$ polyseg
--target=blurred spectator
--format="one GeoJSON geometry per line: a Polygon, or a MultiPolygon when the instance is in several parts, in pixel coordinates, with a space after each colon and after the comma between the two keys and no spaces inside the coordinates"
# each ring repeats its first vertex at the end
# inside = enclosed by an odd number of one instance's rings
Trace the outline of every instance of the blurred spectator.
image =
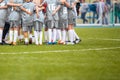
{"type": "Polygon", "coordinates": [[[117,23],[119,19],[119,24],[120,22],[120,2],[117,1],[119,0],[114,0],[114,5],[113,3],[114,7],[114,13],[115,19],[115,23],[117,23]]]}
{"type": "Polygon", "coordinates": [[[107,25],[108,23],[108,19],[109,15],[108,17],[110,9],[108,4],[106,3],[104,7],[104,10],[102,18],[102,24],[103,24],[107,25]]]}
{"type": "Polygon", "coordinates": [[[106,0],[106,3],[110,5],[111,5],[111,0],[106,0]]]}
{"type": "Polygon", "coordinates": [[[104,16],[105,8],[105,4],[104,0],[99,0],[99,2],[97,4],[97,13],[99,18],[98,18],[97,22],[100,24],[102,24],[102,20],[104,16]]]}
{"type": "Polygon", "coordinates": [[[77,16],[79,16],[79,12],[80,6],[80,1],[76,3],[76,6],[77,16]]]}
{"type": "Polygon", "coordinates": [[[88,7],[89,9],[87,2],[86,4],[84,0],[83,0],[80,8],[81,15],[82,21],[83,19],[83,23],[88,23],[88,20],[86,18],[86,14],[88,10],[88,7]]]}
{"type": "Polygon", "coordinates": [[[92,22],[95,23],[95,18],[99,19],[98,18],[97,9],[96,11],[97,7],[98,0],[94,0],[96,1],[93,1],[93,3],[89,5],[89,8],[91,12],[92,10],[93,14],[92,22]]]}

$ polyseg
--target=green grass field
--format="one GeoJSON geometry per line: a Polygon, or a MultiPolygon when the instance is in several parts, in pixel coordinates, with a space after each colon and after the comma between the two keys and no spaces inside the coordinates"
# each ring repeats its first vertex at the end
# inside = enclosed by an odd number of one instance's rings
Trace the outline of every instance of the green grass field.
{"type": "Polygon", "coordinates": [[[105,27],[101,28],[76,28],[78,35],[82,38],[82,42],[78,44],[74,45],[44,45],[40,46],[32,45],[27,45],[29,46],[24,45],[10,46],[8,45],[0,46],[0,80],[120,80],[120,28],[110,28],[105,27]]]}

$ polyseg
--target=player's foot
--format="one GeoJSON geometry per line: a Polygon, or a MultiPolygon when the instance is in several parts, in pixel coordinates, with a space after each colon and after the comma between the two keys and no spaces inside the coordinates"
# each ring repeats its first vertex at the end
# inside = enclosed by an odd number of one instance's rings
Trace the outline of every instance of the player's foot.
{"type": "Polygon", "coordinates": [[[53,45],[57,44],[57,42],[52,42],[53,45]]]}
{"type": "Polygon", "coordinates": [[[77,44],[82,41],[80,40],[82,39],[76,39],[74,42],[77,44]]]}
{"type": "Polygon", "coordinates": [[[58,44],[65,44],[65,42],[61,40],[60,41],[59,39],[58,44]]]}
{"type": "Polygon", "coordinates": [[[37,46],[39,46],[39,44],[34,44],[37,46]]]}
{"type": "Polygon", "coordinates": [[[47,42],[47,45],[52,45],[52,42],[47,42]]]}
{"type": "Polygon", "coordinates": [[[10,41],[9,42],[8,40],[8,44],[11,45],[14,43],[10,41]]]}
{"type": "Polygon", "coordinates": [[[16,42],[13,42],[12,45],[15,45],[13,46],[17,45],[16,42]]]}
{"type": "Polygon", "coordinates": [[[42,46],[42,44],[38,44],[41,46],[42,46]]]}

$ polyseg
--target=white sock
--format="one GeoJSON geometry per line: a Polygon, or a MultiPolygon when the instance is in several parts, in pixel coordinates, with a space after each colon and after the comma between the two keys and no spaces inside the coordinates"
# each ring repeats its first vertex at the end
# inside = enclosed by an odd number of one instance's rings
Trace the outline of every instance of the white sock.
{"type": "Polygon", "coordinates": [[[32,37],[32,43],[36,42],[35,41],[35,37],[33,35],[32,37]]]}
{"type": "Polygon", "coordinates": [[[34,31],[35,43],[37,46],[38,44],[38,31],[34,31]]]}
{"type": "Polygon", "coordinates": [[[50,43],[52,39],[52,29],[48,29],[48,33],[49,41],[50,43]]]}
{"type": "Polygon", "coordinates": [[[28,38],[25,38],[25,43],[28,43],[28,38]]]}
{"type": "Polygon", "coordinates": [[[24,36],[22,35],[20,35],[20,39],[24,39],[24,36]]]}
{"type": "Polygon", "coordinates": [[[32,34],[30,32],[29,37],[30,38],[32,38],[32,34]]]}
{"type": "Polygon", "coordinates": [[[13,30],[10,30],[9,33],[10,42],[13,42],[13,30]]]}
{"type": "Polygon", "coordinates": [[[2,36],[3,30],[0,30],[0,43],[2,43],[2,36]]]}
{"type": "Polygon", "coordinates": [[[68,30],[67,32],[65,29],[66,35],[65,41],[66,41],[70,40],[68,38],[68,30]]]}
{"type": "Polygon", "coordinates": [[[18,37],[18,40],[22,39],[21,38],[20,34],[18,37]]]}
{"type": "Polygon", "coordinates": [[[56,33],[56,29],[54,27],[53,32],[53,42],[56,42],[56,35],[57,37],[56,33]]]}
{"type": "Polygon", "coordinates": [[[16,42],[18,37],[18,31],[16,29],[14,32],[14,38],[13,42],[16,42]]]}
{"type": "Polygon", "coordinates": [[[74,39],[73,36],[74,38],[73,34],[73,30],[68,30],[68,34],[70,42],[73,42],[74,40],[74,39]]]}
{"type": "Polygon", "coordinates": [[[39,44],[42,45],[42,36],[43,34],[41,30],[39,33],[39,44]]]}
{"type": "Polygon", "coordinates": [[[45,41],[48,41],[48,31],[44,31],[44,35],[45,41]]]}
{"type": "Polygon", "coordinates": [[[73,31],[75,38],[79,39],[79,37],[75,31],[74,29],[73,31]]]}
{"type": "Polygon", "coordinates": [[[58,35],[56,36],[59,36],[58,40],[62,40],[61,30],[59,29],[57,29],[58,35]]]}
{"type": "Polygon", "coordinates": [[[65,43],[66,39],[66,31],[64,29],[62,32],[62,41],[64,41],[65,43]]]}

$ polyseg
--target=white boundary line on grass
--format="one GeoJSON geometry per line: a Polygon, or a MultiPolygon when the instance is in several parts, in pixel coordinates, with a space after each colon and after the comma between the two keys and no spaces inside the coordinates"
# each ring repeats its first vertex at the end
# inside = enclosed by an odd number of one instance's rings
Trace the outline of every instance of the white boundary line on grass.
{"type": "Polygon", "coordinates": [[[100,40],[104,40],[115,41],[120,41],[120,39],[109,39],[105,38],[107,39],[103,38],[87,38],[89,39],[93,39],[100,40]]]}
{"type": "Polygon", "coordinates": [[[45,51],[41,51],[27,52],[0,52],[0,55],[9,54],[37,54],[50,53],[57,53],[70,52],[74,52],[87,51],[96,51],[107,50],[111,50],[120,49],[120,47],[110,47],[106,48],[90,48],[86,49],[72,50],[57,50],[45,51]]]}

